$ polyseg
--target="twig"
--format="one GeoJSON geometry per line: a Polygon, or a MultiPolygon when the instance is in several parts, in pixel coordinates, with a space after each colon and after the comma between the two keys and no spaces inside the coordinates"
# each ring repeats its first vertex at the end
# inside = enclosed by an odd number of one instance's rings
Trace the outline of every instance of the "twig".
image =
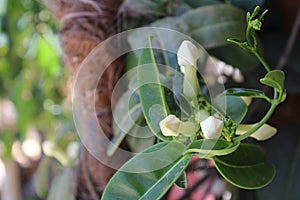
{"type": "MultiPolygon", "coordinates": [[[[298,29],[299,31],[300,21],[300,5],[299,7],[296,19],[295,19],[292,30],[287,43],[284,51],[278,62],[276,69],[278,69],[282,70],[285,66],[286,65],[291,53],[296,40],[298,29]]],[[[247,119],[251,119],[256,113],[259,108],[260,108],[262,101],[263,100],[259,99],[257,101],[253,103],[252,108],[249,112],[247,119]]],[[[270,92],[270,88],[266,86],[264,86],[263,85],[262,90],[266,93],[270,92]]]]}
{"type": "Polygon", "coordinates": [[[289,58],[295,43],[296,39],[300,24],[300,5],[298,11],[298,12],[290,35],[284,52],[282,55],[276,68],[279,69],[283,69],[286,64],[287,64],[287,61],[289,58]]]}

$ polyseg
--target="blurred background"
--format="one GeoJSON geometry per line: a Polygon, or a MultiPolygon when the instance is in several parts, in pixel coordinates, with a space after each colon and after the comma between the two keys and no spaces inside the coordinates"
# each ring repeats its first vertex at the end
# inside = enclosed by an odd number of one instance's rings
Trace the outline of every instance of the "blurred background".
{"type": "MultiPolygon", "coordinates": [[[[73,184],[76,180],[77,174],[78,157],[80,150],[80,143],[76,133],[72,117],[71,86],[70,78],[73,72],[70,68],[65,68],[62,59],[64,53],[59,43],[58,35],[62,21],[54,17],[53,10],[47,8],[44,1],[36,0],[0,0],[0,179],[1,200],[34,199],[76,199],[86,199],[77,195],[78,187],[73,184]]],[[[286,74],[286,86],[288,94],[288,98],[277,110],[270,123],[278,128],[279,132],[273,139],[258,144],[266,150],[269,160],[275,164],[277,170],[277,174],[274,180],[269,186],[257,191],[246,191],[229,188],[230,195],[215,195],[212,199],[300,199],[300,193],[300,133],[300,108],[298,104],[300,97],[300,0],[229,0],[225,1],[217,0],[178,0],[174,1],[160,0],[124,0],[117,20],[122,22],[115,27],[120,31],[147,25],[171,28],[188,34],[204,46],[209,53],[221,60],[241,70],[245,79],[241,83],[227,77],[226,87],[241,86],[253,88],[261,88],[257,80],[262,76],[263,72],[255,59],[222,40],[218,35],[211,36],[209,31],[199,33],[195,30],[204,26],[194,27],[191,22],[187,22],[188,26],[183,24],[181,16],[198,9],[202,9],[199,16],[194,12],[192,21],[203,20],[205,12],[217,18],[224,17],[224,13],[214,12],[214,6],[220,4],[231,4],[245,11],[252,11],[257,4],[269,10],[264,22],[262,30],[259,34],[261,47],[265,57],[273,68],[283,69],[286,74]],[[208,5],[211,9],[207,10],[208,5]]],[[[267,107],[258,101],[253,103],[246,120],[250,122],[258,121],[267,107]]],[[[239,30],[232,30],[228,25],[224,24],[226,30],[236,36],[244,37],[239,30]]],[[[232,11],[224,12],[228,15],[239,15],[232,11]]],[[[52,2],[46,1],[48,7],[52,2]]]]}

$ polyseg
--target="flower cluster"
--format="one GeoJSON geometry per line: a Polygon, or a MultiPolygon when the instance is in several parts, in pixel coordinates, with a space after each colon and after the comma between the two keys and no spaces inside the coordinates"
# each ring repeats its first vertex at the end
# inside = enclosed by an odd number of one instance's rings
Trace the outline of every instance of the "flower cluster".
{"type": "MultiPolygon", "coordinates": [[[[222,132],[226,124],[222,118],[216,114],[212,115],[205,109],[200,109],[199,111],[199,106],[197,104],[199,95],[201,95],[199,82],[197,76],[197,60],[199,59],[200,55],[199,49],[190,41],[184,40],[180,46],[177,53],[178,63],[180,69],[184,76],[182,92],[185,97],[191,104],[195,109],[195,116],[191,117],[192,121],[184,121],[180,120],[177,116],[173,115],[169,115],[164,119],[160,123],[160,128],[164,136],[171,136],[176,137],[180,135],[180,134],[187,137],[191,137],[195,136],[199,131],[205,139],[218,139],[222,136],[222,132]]],[[[271,137],[276,133],[276,129],[269,125],[265,124],[253,134],[250,136],[258,140],[265,140],[271,137]]],[[[255,126],[255,124],[243,125],[245,124],[241,124],[237,126],[235,134],[240,136],[255,126]]],[[[251,98],[246,97],[242,97],[242,98],[248,107],[251,102],[251,98]]]]}

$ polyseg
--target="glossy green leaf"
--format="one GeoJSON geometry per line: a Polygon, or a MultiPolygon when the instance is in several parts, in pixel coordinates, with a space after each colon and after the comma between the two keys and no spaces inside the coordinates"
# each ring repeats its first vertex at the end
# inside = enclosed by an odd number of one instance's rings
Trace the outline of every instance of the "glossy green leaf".
{"type": "Polygon", "coordinates": [[[223,140],[211,139],[202,139],[194,142],[190,145],[185,153],[196,153],[202,158],[210,158],[217,155],[226,155],[231,153],[237,149],[239,147],[240,143],[241,142],[234,142],[234,143],[227,141],[223,140]]]}
{"type": "Polygon", "coordinates": [[[168,190],[180,176],[188,165],[191,159],[191,155],[182,156],[185,146],[181,143],[172,141],[174,142],[167,142],[159,143],[138,154],[122,166],[119,170],[111,179],[106,187],[101,200],[109,200],[114,199],[125,200],[129,200],[136,199],[134,200],[160,199],[168,190]]]}
{"type": "Polygon", "coordinates": [[[155,135],[160,139],[165,141],[170,139],[162,134],[159,126],[159,122],[167,116],[169,112],[169,110],[164,94],[164,89],[161,83],[159,73],[151,47],[151,39],[149,39],[149,48],[143,49],[139,58],[139,66],[137,70],[138,76],[138,82],[140,99],[144,115],[148,125],[155,135]]]}
{"type": "Polygon", "coordinates": [[[177,187],[178,186],[180,188],[186,189],[188,187],[187,183],[187,179],[186,174],[184,171],[176,181],[175,183],[177,187]]]}
{"type": "Polygon", "coordinates": [[[55,177],[51,185],[51,188],[48,195],[47,200],[55,200],[59,199],[74,200],[75,198],[75,194],[73,193],[74,191],[72,190],[74,182],[74,178],[76,177],[73,173],[72,169],[70,168],[66,168],[55,177]]]}
{"type": "Polygon", "coordinates": [[[279,70],[272,70],[266,74],[264,78],[260,79],[260,81],[261,83],[271,87],[275,88],[279,91],[283,91],[284,87],[284,85],[285,75],[283,71],[279,70]]]}
{"type": "Polygon", "coordinates": [[[258,189],[263,187],[267,185],[271,182],[274,177],[275,173],[275,169],[273,165],[267,162],[266,161],[265,153],[259,148],[254,145],[250,144],[241,144],[237,150],[230,154],[222,156],[217,156],[213,158],[217,169],[226,180],[232,184],[238,187],[245,189],[258,189]]]}
{"type": "Polygon", "coordinates": [[[222,94],[219,94],[213,101],[213,105],[220,113],[229,117],[236,123],[239,124],[244,118],[248,110],[248,106],[245,103],[240,97],[236,96],[230,96],[222,94]]]}
{"type": "Polygon", "coordinates": [[[230,96],[240,96],[256,98],[266,98],[266,96],[264,92],[260,90],[253,89],[237,88],[230,88],[232,89],[228,89],[224,91],[224,94],[230,96]]]}
{"type": "Polygon", "coordinates": [[[202,45],[206,48],[211,48],[228,44],[227,38],[233,38],[244,39],[245,35],[245,31],[246,25],[244,19],[244,12],[239,8],[228,5],[221,4],[219,5],[213,5],[200,7],[184,14],[182,18],[188,25],[191,32],[191,36],[195,39],[202,45]]]}

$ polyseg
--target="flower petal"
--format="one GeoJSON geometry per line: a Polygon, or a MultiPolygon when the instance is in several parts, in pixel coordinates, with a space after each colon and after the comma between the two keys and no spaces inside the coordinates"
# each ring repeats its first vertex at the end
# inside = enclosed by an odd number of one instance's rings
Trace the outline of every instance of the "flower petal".
{"type": "MultiPolygon", "coordinates": [[[[267,124],[265,124],[254,133],[250,136],[250,137],[254,138],[259,141],[267,140],[268,139],[275,135],[277,131],[277,129],[267,124]]],[[[236,133],[238,135],[242,135],[249,130],[255,126],[257,124],[239,124],[236,133]]]]}
{"type": "Polygon", "coordinates": [[[208,139],[218,139],[221,135],[224,124],[222,120],[218,119],[213,116],[211,116],[209,117],[200,123],[201,128],[205,138],[208,139]]]}
{"type": "Polygon", "coordinates": [[[174,115],[168,115],[167,117],[160,121],[160,128],[163,134],[163,135],[168,136],[178,136],[179,134],[179,129],[181,121],[174,115]]]}
{"type": "MultiPolygon", "coordinates": [[[[184,40],[180,46],[177,53],[178,62],[179,66],[197,66],[197,60],[200,56],[198,48],[190,41],[186,40],[184,40]]],[[[181,72],[185,73],[184,71],[181,72]]]]}

